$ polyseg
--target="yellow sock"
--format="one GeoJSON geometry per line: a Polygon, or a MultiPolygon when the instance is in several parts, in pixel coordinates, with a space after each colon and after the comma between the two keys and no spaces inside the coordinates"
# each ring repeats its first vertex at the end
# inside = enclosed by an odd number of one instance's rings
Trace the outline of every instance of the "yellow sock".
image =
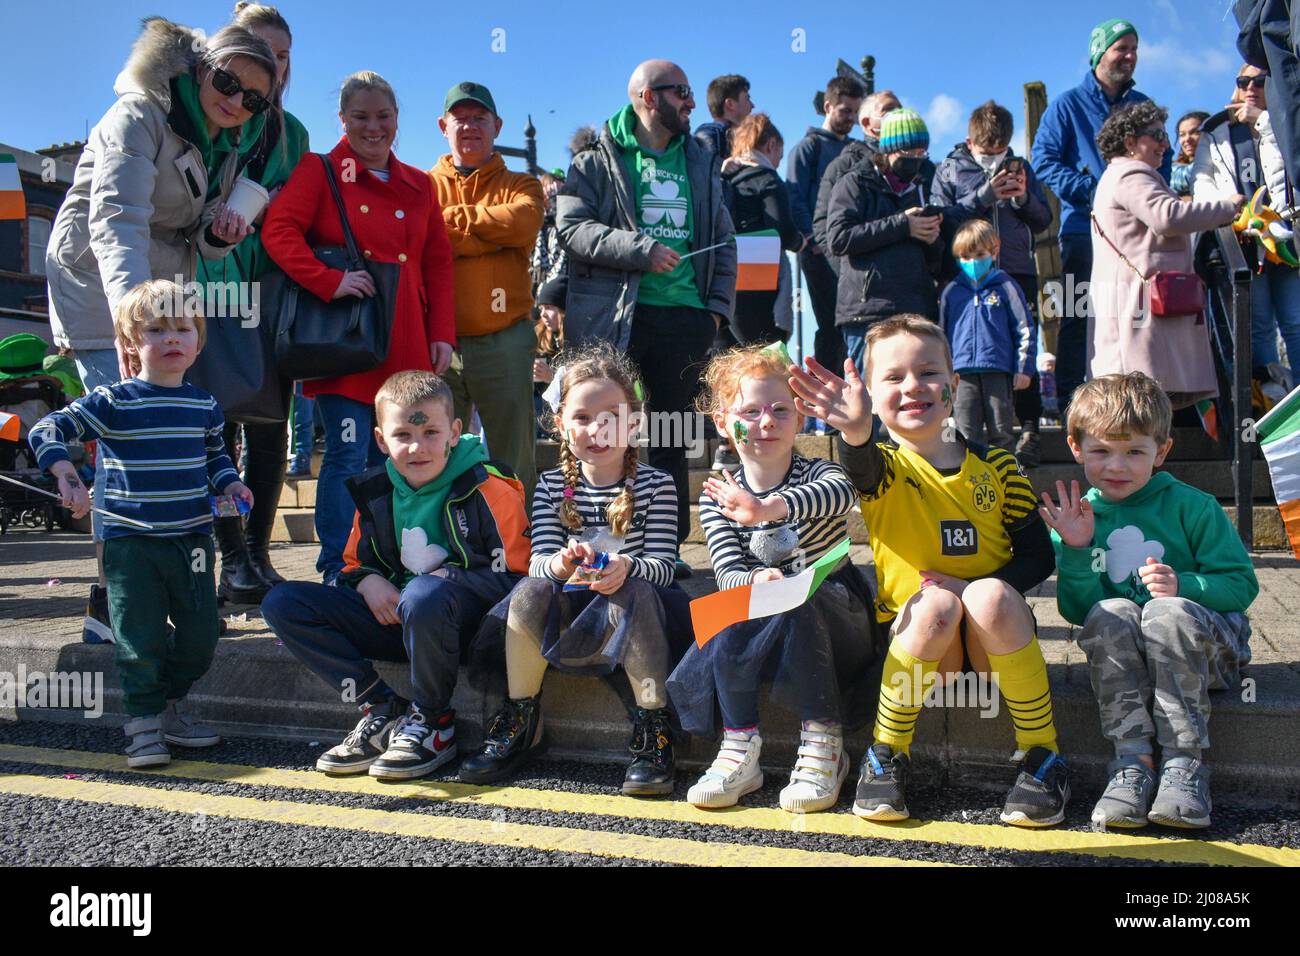
{"type": "Polygon", "coordinates": [[[914,733],[916,721],[922,709],[925,676],[936,672],[940,662],[920,660],[901,649],[896,641],[890,645],[884,666],[879,699],[877,720],[873,732],[875,741],[889,745],[896,752],[908,753],[914,733]]]}
{"type": "Polygon", "coordinates": [[[1002,655],[988,654],[991,673],[1012,716],[1018,749],[1026,751],[1035,746],[1041,746],[1058,753],[1050,690],[1045,662],[1035,635],[1026,646],[1010,654],[1002,655]]]}

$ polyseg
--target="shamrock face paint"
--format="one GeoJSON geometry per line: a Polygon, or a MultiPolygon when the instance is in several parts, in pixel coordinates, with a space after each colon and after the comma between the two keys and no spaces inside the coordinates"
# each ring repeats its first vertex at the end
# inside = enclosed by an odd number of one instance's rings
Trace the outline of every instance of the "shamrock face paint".
{"type": "Polygon", "coordinates": [[[951,407],[952,403],[952,394],[950,385],[944,384],[941,399],[947,406],[951,407]]]}
{"type": "Polygon", "coordinates": [[[450,440],[445,444],[444,451],[444,457],[449,459],[452,452],[452,444],[450,440]]]}
{"type": "Polygon", "coordinates": [[[408,423],[415,425],[422,425],[427,423],[429,419],[426,413],[417,409],[407,419],[408,423]]]}
{"type": "Polygon", "coordinates": [[[733,436],[738,444],[747,445],[749,441],[748,437],[749,431],[748,427],[740,420],[733,421],[733,436]]]}

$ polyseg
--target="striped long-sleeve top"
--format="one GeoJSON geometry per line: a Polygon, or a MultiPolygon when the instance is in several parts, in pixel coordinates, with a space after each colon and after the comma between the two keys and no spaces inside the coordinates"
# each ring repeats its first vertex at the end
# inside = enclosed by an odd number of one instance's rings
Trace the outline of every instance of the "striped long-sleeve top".
{"type": "MultiPolygon", "coordinates": [[[[777,493],[785,502],[789,512],[786,522],[797,530],[799,547],[778,566],[786,574],[797,573],[823,556],[847,536],[847,515],[855,506],[858,496],[854,486],[840,465],[830,461],[794,455],[789,472],[779,485],[766,491],[756,492],[748,485],[742,468],[734,474],[740,485],[760,498],[777,493]]],[[[700,515],[719,589],[728,589],[751,583],[754,573],[767,566],[750,551],[750,538],[761,526],[745,527],[726,517],[717,503],[705,493],[700,497],[700,515]]]]}
{"type": "Polygon", "coordinates": [[[98,388],[61,410],[48,415],[31,429],[28,437],[42,469],[69,458],[65,443],[70,440],[97,440],[106,478],[103,494],[105,511],[104,530],[105,538],[144,533],[163,535],[211,532],[210,489],[219,491],[240,478],[224,448],[222,411],[213,396],[187,383],[177,387],[162,387],[134,378],[98,388]],[[115,519],[114,514],[153,525],[152,533],[115,519]]]}
{"type": "MultiPolygon", "coordinates": [[[[640,462],[634,480],[634,508],[630,525],[619,553],[631,558],[633,565],[629,575],[644,578],[663,587],[671,586],[677,549],[677,495],[671,475],[640,462]]],[[[563,581],[551,572],[549,564],[553,556],[565,547],[569,539],[580,535],[561,524],[559,508],[564,499],[565,479],[559,468],[545,471],[539,476],[532,507],[532,546],[529,572],[531,576],[563,581]]],[[[583,479],[573,493],[585,529],[608,528],[607,507],[624,489],[623,481],[609,486],[592,486],[583,479]]]]}

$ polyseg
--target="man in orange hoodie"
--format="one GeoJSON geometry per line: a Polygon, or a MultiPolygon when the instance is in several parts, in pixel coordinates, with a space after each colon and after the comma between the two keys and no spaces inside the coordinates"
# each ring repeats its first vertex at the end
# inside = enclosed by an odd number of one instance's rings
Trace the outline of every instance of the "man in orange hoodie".
{"type": "Polygon", "coordinates": [[[490,91],[480,83],[462,82],[449,89],[438,125],[447,138],[452,152],[441,157],[430,174],[451,240],[454,260],[458,354],[444,377],[454,392],[457,417],[469,421],[469,404],[477,406],[491,456],[508,464],[523,484],[530,502],[536,479],[534,421],[518,410],[533,408],[533,362],[537,346],[532,326],[529,258],[543,221],[545,203],[540,183],[533,176],[509,171],[493,144],[503,126],[490,91]]]}

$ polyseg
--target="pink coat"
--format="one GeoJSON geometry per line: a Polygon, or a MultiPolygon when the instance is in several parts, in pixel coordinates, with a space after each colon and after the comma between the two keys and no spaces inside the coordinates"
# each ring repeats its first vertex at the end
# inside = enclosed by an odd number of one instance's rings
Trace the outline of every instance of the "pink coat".
{"type": "Polygon", "coordinates": [[[1181,201],[1156,169],[1141,160],[1118,157],[1109,162],[1094,196],[1093,263],[1089,293],[1093,312],[1089,327],[1091,377],[1142,370],[1156,380],[1169,395],[1175,409],[1218,394],[1208,328],[1204,315],[1171,317],[1144,316],[1141,280],[1098,233],[1098,227],[1140,273],[1148,278],[1155,271],[1193,271],[1192,233],[1226,224],[1236,213],[1232,200],[1181,201]]]}

